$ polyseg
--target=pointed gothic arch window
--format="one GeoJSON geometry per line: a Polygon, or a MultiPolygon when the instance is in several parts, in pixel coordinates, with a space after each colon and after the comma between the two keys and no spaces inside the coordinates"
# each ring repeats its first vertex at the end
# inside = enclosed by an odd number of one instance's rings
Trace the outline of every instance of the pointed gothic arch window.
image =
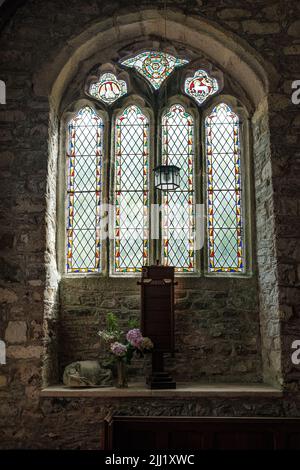
{"type": "Polygon", "coordinates": [[[115,165],[114,188],[115,217],[114,226],[114,273],[132,273],[141,272],[142,266],[148,264],[149,256],[149,120],[138,106],[130,105],[116,118],[115,129],[115,165]]]}
{"type": "Polygon", "coordinates": [[[194,236],[195,221],[194,206],[195,202],[194,193],[194,159],[195,155],[194,148],[194,119],[185,109],[181,104],[175,104],[166,110],[162,116],[161,126],[162,142],[162,164],[169,164],[177,166],[181,169],[180,182],[180,188],[175,191],[163,192],[162,233],[162,259],[164,265],[174,265],[176,272],[194,272],[196,268],[195,263],[194,236]]]}
{"type": "Polygon", "coordinates": [[[70,121],[68,125],[66,237],[66,270],[67,274],[96,272],[115,276],[140,274],[143,266],[159,260],[163,265],[174,265],[178,275],[246,273],[245,258],[245,210],[242,196],[245,192],[241,161],[243,157],[239,114],[221,95],[222,87],[219,81],[206,70],[196,68],[185,71],[187,60],[156,51],[148,51],[120,62],[127,72],[111,67],[90,80],[87,92],[91,106],[84,105],[70,121]],[[180,188],[173,192],[158,192],[154,189],[152,170],[156,164],[167,164],[179,166],[181,170],[180,188]],[[204,249],[197,252],[195,243],[196,225],[196,205],[203,205],[207,208],[206,217],[201,223],[205,226],[204,249]],[[101,205],[105,199],[114,207],[110,215],[112,240],[104,240],[101,222],[101,205]],[[177,91],[167,104],[162,102],[163,90],[173,73],[177,73],[177,91]],[[151,228],[154,224],[151,208],[153,203],[162,205],[158,238],[151,239],[151,228]],[[135,88],[129,81],[137,75],[153,86],[135,88]],[[218,93],[217,104],[208,109],[207,105],[218,93]],[[102,112],[111,117],[104,122],[102,112]]]}
{"type": "Polygon", "coordinates": [[[206,167],[207,179],[207,220],[209,260],[209,272],[243,272],[244,268],[242,208],[242,199],[241,162],[239,118],[226,103],[221,103],[215,107],[205,121],[206,145],[206,153],[207,163],[206,167]]]}
{"type": "Polygon", "coordinates": [[[67,182],[67,273],[101,272],[100,258],[101,254],[101,243],[99,230],[100,216],[100,208],[102,200],[102,173],[103,139],[104,126],[101,117],[91,108],[85,105],[68,124],[68,141],[67,164],[68,171],[67,182]]]}

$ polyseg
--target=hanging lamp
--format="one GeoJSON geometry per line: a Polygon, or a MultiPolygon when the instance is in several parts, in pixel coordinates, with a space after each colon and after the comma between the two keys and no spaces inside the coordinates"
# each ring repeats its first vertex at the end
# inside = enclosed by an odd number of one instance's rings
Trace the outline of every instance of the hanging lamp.
{"type": "Polygon", "coordinates": [[[166,165],[160,165],[154,168],[155,182],[155,188],[160,190],[167,191],[173,191],[180,187],[180,168],[174,165],[164,164],[166,165]]]}

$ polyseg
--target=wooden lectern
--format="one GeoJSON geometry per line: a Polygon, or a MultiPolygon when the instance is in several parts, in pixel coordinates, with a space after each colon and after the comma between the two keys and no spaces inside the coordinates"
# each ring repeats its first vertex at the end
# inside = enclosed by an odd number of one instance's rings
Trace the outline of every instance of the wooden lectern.
{"type": "Polygon", "coordinates": [[[176,388],[176,384],[168,373],[164,372],[164,359],[163,354],[167,352],[174,353],[174,267],[166,267],[158,265],[153,266],[143,267],[142,271],[141,290],[141,326],[142,334],[149,337],[153,341],[154,347],[152,354],[152,374],[145,380],[148,387],[152,389],[172,389],[176,388]]]}

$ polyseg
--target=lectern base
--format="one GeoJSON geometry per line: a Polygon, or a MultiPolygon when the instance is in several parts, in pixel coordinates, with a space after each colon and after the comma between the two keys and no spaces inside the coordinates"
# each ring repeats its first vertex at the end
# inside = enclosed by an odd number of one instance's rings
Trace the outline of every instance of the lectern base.
{"type": "Polygon", "coordinates": [[[176,383],[168,373],[162,372],[157,372],[147,377],[146,381],[146,385],[151,389],[176,389],[176,383]]]}

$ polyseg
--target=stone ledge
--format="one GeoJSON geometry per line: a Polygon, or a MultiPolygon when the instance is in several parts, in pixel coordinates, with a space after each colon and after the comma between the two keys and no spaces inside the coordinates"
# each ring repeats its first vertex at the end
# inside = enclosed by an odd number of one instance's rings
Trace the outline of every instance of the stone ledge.
{"type": "Polygon", "coordinates": [[[226,397],[230,398],[239,397],[270,397],[279,398],[283,396],[282,390],[276,388],[265,384],[232,384],[214,383],[210,384],[198,383],[178,383],[176,390],[153,390],[146,388],[143,383],[131,383],[127,389],[119,389],[114,387],[100,388],[69,388],[62,385],[50,386],[41,391],[41,397],[62,397],[77,398],[88,397],[92,398],[97,397],[106,399],[119,398],[146,398],[144,397],[163,398],[214,397],[226,397]]]}

